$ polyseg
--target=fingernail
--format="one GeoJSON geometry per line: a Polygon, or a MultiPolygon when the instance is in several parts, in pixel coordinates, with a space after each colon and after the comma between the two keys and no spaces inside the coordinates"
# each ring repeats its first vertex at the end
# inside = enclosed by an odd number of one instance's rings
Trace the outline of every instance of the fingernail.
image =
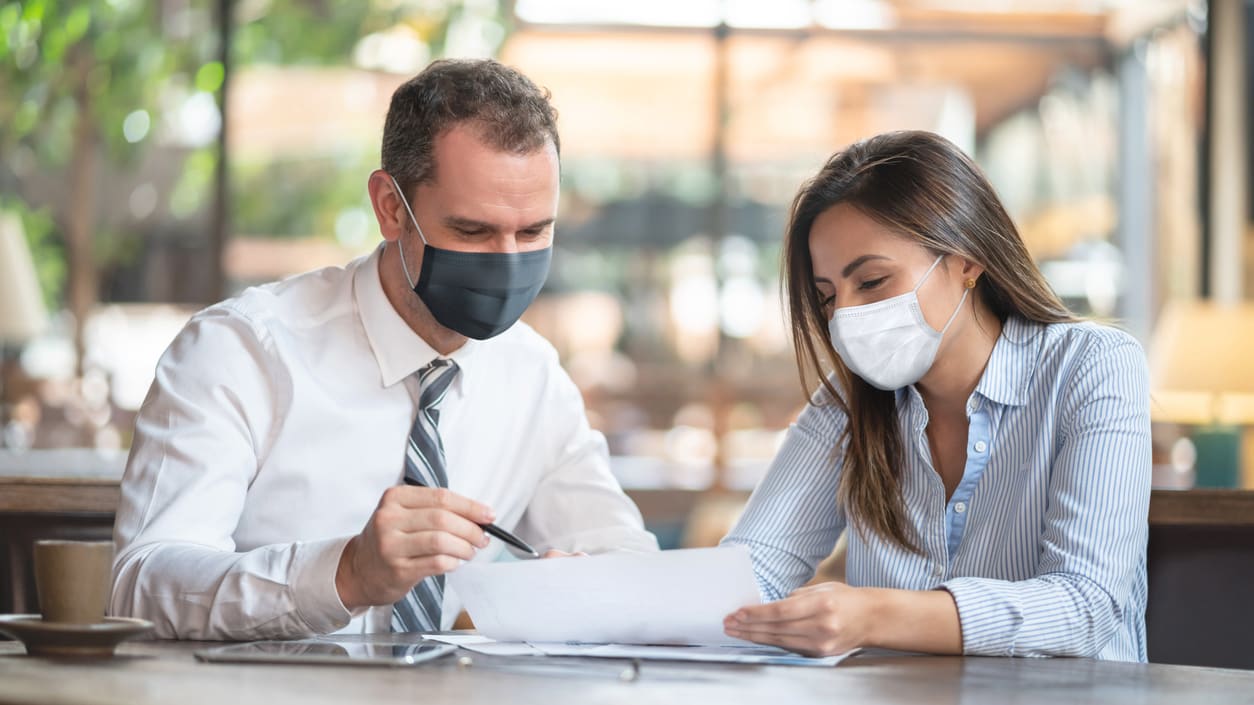
{"type": "Polygon", "coordinates": [[[485,533],[481,538],[479,544],[480,548],[485,548],[489,545],[490,541],[489,537],[485,533]]]}

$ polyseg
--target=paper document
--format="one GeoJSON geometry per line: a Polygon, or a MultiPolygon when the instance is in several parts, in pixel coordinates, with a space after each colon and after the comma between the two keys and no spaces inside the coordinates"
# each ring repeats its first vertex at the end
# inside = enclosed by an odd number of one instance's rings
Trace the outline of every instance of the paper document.
{"type": "Polygon", "coordinates": [[[545,655],[543,651],[525,643],[517,642],[501,642],[476,634],[431,634],[423,636],[425,640],[454,645],[476,653],[505,656],[532,655],[545,655]]]}
{"type": "Polygon", "coordinates": [[[643,553],[621,553],[543,560],[465,565],[448,575],[449,584],[462,599],[479,633],[502,642],[575,642],[600,644],[743,645],[747,643],[724,635],[723,618],[742,606],[761,602],[747,547],[740,546],[643,553]]]}
{"type": "Polygon", "coordinates": [[[568,644],[534,643],[529,645],[542,654],[552,656],[582,656],[586,657],[713,662],[769,665],[834,666],[858,651],[854,650],[829,657],[809,658],[778,648],[759,645],[679,646],[597,644],[568,644]]]}
{"type": "Polygon", "coordinates": [[[554,642],[534,643],[512,642],[499,642],[481,635],[468,633],[425,635],[426,640],[455,645],[475,653],[505,656],[574,656],[606,658],[733,663],[768,665],[834,666],[858,650],[829,657],[809,658],[775,647],[758,645],[687,646],[560,643],[554,642]]]}

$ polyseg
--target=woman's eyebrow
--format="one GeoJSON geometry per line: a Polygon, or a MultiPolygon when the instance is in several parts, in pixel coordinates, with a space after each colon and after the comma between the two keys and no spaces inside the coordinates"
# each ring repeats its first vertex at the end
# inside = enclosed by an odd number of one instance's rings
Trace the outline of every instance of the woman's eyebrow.
{"type": "Polygon", "coordinates": [[[848,278],[860,267],[868,261],[877,260],[891,260],[887,256],[869,254],[863,255],[857,258],[844,267],[842,274],[842,278],[848,278]]]}

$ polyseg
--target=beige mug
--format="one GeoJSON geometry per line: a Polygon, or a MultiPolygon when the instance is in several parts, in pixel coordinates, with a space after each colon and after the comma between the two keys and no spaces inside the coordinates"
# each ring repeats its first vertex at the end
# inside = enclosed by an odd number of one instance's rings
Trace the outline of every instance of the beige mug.
{"type": "Polygon", "coordinates": [[[110,593],[113,552],[113,542],[94,541],[39,540],[34,544],[34,559],[37,594],[44,621],[73,624],[93,624],[103,621],[110,593]]]}

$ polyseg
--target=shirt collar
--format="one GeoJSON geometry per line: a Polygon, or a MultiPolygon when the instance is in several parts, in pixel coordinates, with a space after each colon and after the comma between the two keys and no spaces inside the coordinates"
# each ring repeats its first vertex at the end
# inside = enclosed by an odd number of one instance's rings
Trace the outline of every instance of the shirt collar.
{"type": "MultiPolygon", "coordinates": [[[[1043,326],[1011,315],[1004,324],[982,375],[972,396],[979,395],[995,403],[1008,406],[1023,406],[1027,399],[1027,391],[1039,357],[1043,326]]],[[[915,384],[896,391],[896,402],[900,408],[907,401],[921,409],[925,408],[915,384]]]]}
{"type": "Polygon", "coordinates": [[[461,370],[456,382],[460,386],[473,362],[480,341],[469,340],[460,348],[447,356],[442,356],[429,345],[401,318],[384,292],[379,274],[379,264],[385,243],[363,260],[359,261],[353,277],[353,290],[356,308],[369,344],[380,369],[382,386],[390,387],[412,375],[438,358],[445,357],[456,362],[461,370]]]}
{"type": "Polygon", "coordinates": [[[1006,320],[975,392],[993,402],[1013,406],[1022,406],[1027,402],[1028,389],[1038,362],[1043,336],[1043,325],[1025,320],[1012,315],[1006,320]]]}

